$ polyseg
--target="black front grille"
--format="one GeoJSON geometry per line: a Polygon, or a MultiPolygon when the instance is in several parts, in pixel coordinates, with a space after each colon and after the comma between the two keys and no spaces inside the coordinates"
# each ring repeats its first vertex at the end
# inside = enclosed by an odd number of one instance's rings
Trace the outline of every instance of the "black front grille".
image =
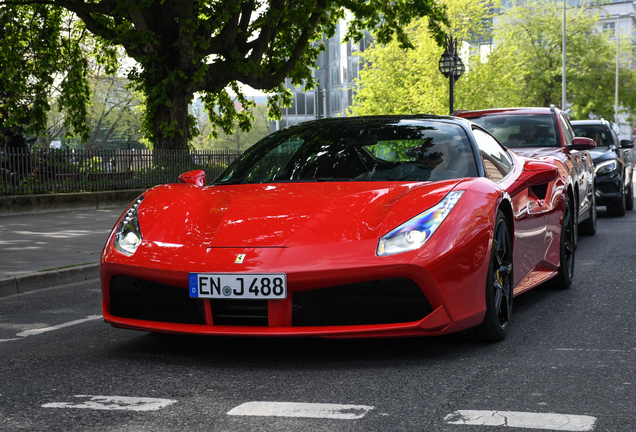
{"type": "Polygon", "coordinates": [[[390,279],[325,288],[294,293],[292,297],[293,302],[292,321],[292,326],[322,326],[386,324],[419,321],[434,310],[424,294],[416,283],[409,279],[401,278],[390,279]]]}
{"type": "Polygon", "coordinates": [[[221,300],[213,299],[211,304],[214,325],[229,325],[252,326],[268,326],[268,304],[267,300],[221,300]]]}
{"type": "Polygon", "coordinates": [[[123,276],[115,276],[111,279],[110,290],[110,311],[113,316],[125,318],[174,323],[195,324],[205,324],[205,317],[201,300],[190,298],[187,289],[172,286],[140,279],[123,276]]]}
{"type": "Polygon", "coordinates": [[[620,189],[619,188],[615,183],[611,182],[603,182],[599,184],[598,183],[597,187],[601,193],[606,194],[615,194],[619,193],[620,189]]]}

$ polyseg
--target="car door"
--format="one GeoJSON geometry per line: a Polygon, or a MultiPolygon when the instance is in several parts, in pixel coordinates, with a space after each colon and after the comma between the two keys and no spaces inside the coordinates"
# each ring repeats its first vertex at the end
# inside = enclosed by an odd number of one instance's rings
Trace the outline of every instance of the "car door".
{"type": "MultiPolygon", "coordinates": [[[[549,206],[528,187],[511,196],[515,222],[513,231],[514,239],[513,243],[514,283],[515,287],[541,261],[545,253],[544,238],[546,234],[546,223],[549,206]]],[[[486,177],[495,182],[505,187],[507,176],[514,170],[513,160],[506,149],[489,134],[475,127],[473,133],[479,149],[486,177]]]]}
{"type": "MultiPolygon", "coordinates": [[[[578,210],[578,216],[587,214],[588,210],[591,205],[594,183],[594,167],[592,159],[589,152],[569,149],[569,152],[572,158],[572,163],[576,170],[576,181],[578,184],[579,197],[578,210]]],[[[569,121],[564,117],[562,113],[559,113],[558,118],[562,128],[565,147],[570,147],[573,139],[576,135],[569,121]]]]}

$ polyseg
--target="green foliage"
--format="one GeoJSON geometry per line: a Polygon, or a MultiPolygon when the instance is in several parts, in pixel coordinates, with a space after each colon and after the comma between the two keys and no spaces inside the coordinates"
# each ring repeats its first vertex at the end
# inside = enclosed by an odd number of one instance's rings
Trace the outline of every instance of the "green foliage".
{"type": "Polygon", "coordinates": [[[444,96],[447,92],[443,76],[436,70],[438,61],[442,51],[426,33],[417,31],[418,27],[417,22],[411,32],[411,37],[416,49],[407,51],[401,49],[396,41],[383,45],[375,45],[362,54],[366,67],[360,71],[360,78],[357,82],[358,90],[350,112],[356,115],[432,113],[441,114],[448,110],[444,106],[444,96]]]}
{"type": "MultiPolygon", "coordinates": [[[[562,53],[562,5],[548,2],[525,2],[525,6],[513,8],[495,20],[494,33],[495,47],[483,60],[478,52],[472,52],[464,74],[455,84],[455,109],[481,109],[497,107],[561,105],[562,53]]],[[[395,42],[373,47],[362,54],[367,64],[366,70],[361,71],[358,91],[350,114],[389,114],[421,113],[448,114],[448,80],[438,71],[438,63],[442,52],[423,29],[424,25],[418,21],[408,28],[409,36],[414,43],[416,50],[404,52],[395,42]]],[[[614,87],[616,43],[612,36],[598,30],[599,15],[596,9],[583,7],[567,9],[567,99],[572,109],[572,118],[580,119],[592,116],[614,118],[614,87]]],[[[492,19],[491,10],[480,0],[446,1],[450,24],[450,32],[458,41],[472,41],[489,38],[487,23],[492,19]]],[[[636,72],[626,67],[632,49],[630,43],[626,40],[621,42],[620,93],[620,105],[630,112],[636,105],[636,72]]]]}
{"type": "MultiPolygon", "coordinates": [[[[496,32],[497,48],[492,56],[502,64],[508,64],[508,82],[518,89],[519,105],[536,106],[562,105],[562,6],[548,1],[528,2],[524,7],[515,7],[503,16],[496,32]]],[[[614,118],[616,43],[612,35],[602,32],[598,29],[599,9],[582,7],[567,9],[566,56],[567,101],[571,105],[573,118],[585,119],[591,115],[614,118]]],[[[620,83],[621,104],[631,111],[636,102],[633,88],[636,83],[636,75],[627,66],[627,59],[631,57],[631,45],[626,39],[623,44],[620,83]]]]}
{"type": "MultiPolygon", "coordinates": [[[[377,43],[361,54],[365,63],[365,68],[361,70],[357,93],[349,113],[357,115],[430,113],[437,114],[448,114],[448,80],[438,71],[438,63],[444,49],[437,44],[437,40],[428,31],[429,23],[427,17],[416,21],[407,28],[407,33],[414,46],[414,50],[405,50],[396,39],[386,44],[377,43]]],[[[451,34],[459,45],[475,37],[488,35],[489,21],[492,16],[492,5],[479,0],[444,0],[439,3],[445,6],[450,22],[443,29],[451,34]]],[[[456,92],[460,91],[462,83],[461,79],[456,85],[456,92]]]]}
{"type": "Polygon", "coordinates": [[[52,107],[50,102],[57,101],[57,110],[66,112],[65,127],[87,140],[89,132],[87,118],[90,95],[87,77],[90,54],[100,53],[96,60],[105,65],[112,65],[114,59],[111,51],[104,47],[104,41],[90,36],[82,22],[77,20],[74,15],[60,7],[49,5],[13,5],[8,2],[0,2],[0,124],[38,135],[44,135],[47,130],[47,114],[52,107]]]}
{"type": "MultiPolygon", "coordinates": [[[[215,129],[230,135],[235,126],[246,132],[253,121],[248,101],[238,87],[238,82],[262,90],[269,96],[269,118],[280,118],[280,108],[289,102],[289,93],[284,91],[282,84],[288,76],[294,85],[316,86],[310,69],[324,47],[315,43],[325,34],[328,38],[334,34],[338,20],[350,12],[349,36],[359,40],[363,28],[374,27],[378,30],[377,38],[380,43],[387,43],[394,37],[403,49],[410,46],[405,29],[414,18],[429,16],[425,26],[439,44],[443,37],[441,26],[447,23],[443,8],[434,0],[377,0],[361,2],[350,0],[258,0],[195,0],[188,2],[177,0],[142,0],[120,1],[98,0],[94,2],[59,0],[31,0],[36,4],[51,4],[65,8],[75,13],[90,32],[111,45],[119,45],[140,65],[128,75],[145,98],[143,131],[156,149],[185,149],[189,138],[196,136],[195,121],[187,111],[195,93],[201,95],[215,129]],[[228,94],[229,87],[247,110],[237,111],[228,94]]],[[[17,9],[22,0],[0,0],[0,6],[17,9]]],[[[107,50],[100,59],[109,58],[107,50]]]]}
{"type": "Polygon", "coordinates": [[[198,103],[193,106],[191,110],[192,114],[197,120],[197,127],[201,131],[201,135],[193,140],[193,145],[196,150],[230,150],[243,151],[270,133],[266,107],[262,105],[254,105],[250,109],[252,119],[252,128],[248,130],[241,128],[238,120],[235,120],[232,128],[233,132],[227,135],[223,130],[215,131],[212,129],[212,125],[202,104],[198,103]]]}
{"type": "MultiPolygon", "coordinates": [[[[127,87],[129,81],[116,75],[93,75],[89,80],[91,87],[92,93],[88,119],[91,130],[91,138],[84,143],[87,150],[97,150],[105,147],[110,140],[116,140],[120,142],[140,139],[139,131],[141,127],[140,116],[135,109],[141,104],[142,99],[138,93],[127,87]]],[[[127,148],[127,144],[121,144],[119,148],[127,148]]]]}

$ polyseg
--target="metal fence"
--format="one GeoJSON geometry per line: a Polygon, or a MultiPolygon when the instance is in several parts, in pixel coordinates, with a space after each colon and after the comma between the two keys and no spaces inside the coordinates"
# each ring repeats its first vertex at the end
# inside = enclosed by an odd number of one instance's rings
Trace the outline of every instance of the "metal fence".
{"type": "Polygon", "coordinates": [[[163,150],[109,150],[91,151],[72,149],[18,149],[8,148],[0,151],[0,195],[14,195],[37,194],[56,192],[83,192],[127,189],[148,188],[159,184],[179,182],[178,176],[184,172],[201,169],[205,172],[209,183],[213,180],[232,162],[242,154],[236,151],[185,151],[163,150]]]}

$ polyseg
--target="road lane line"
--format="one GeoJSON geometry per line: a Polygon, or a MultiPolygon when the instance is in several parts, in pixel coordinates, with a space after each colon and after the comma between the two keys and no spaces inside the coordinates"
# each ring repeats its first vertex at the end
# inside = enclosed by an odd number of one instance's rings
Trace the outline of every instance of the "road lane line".
{"type": "Polygon", "coordinates": [[[447,423],[452,424],[493,426],[500,426],[558,431],[584,432],[593,430],[597,419],[591,416],[559,414],[553,413],[543,413],[500,411],[474,410],[459,410],[447,415],[444,419],[447,423]]]}
{"type": "Polygon", "coordinates": [[[114,396],[74,395],[77,398],[88,398],[90,399],[77,404],[64,402],[48,403],[41,406],[45,408],[73,408],[82,409],[105,410],[145,411],[157,411],[177,402],[176,400],[153,398],[114,396]]]}
{"type": "Polygon", "coordinates": [[[296,417],[323,418],[348,420],[361,418],[374,408],[373,406],[314,403],[269,402],[248,402],[234,408],[227,413],[228,415],[245,416],[263,416],[296,417]]]}
{"type": "Polygon", "coordinates": [[[4,339],[0,339],[0,343],[5,342],[17,340],[21,338],[44,333],[79,324],[103,318],[102,315],[92,315],[85,318],[72,321],[49,327],[29,330],[18,333],[15,335],[19,338],[4,339]]]}

